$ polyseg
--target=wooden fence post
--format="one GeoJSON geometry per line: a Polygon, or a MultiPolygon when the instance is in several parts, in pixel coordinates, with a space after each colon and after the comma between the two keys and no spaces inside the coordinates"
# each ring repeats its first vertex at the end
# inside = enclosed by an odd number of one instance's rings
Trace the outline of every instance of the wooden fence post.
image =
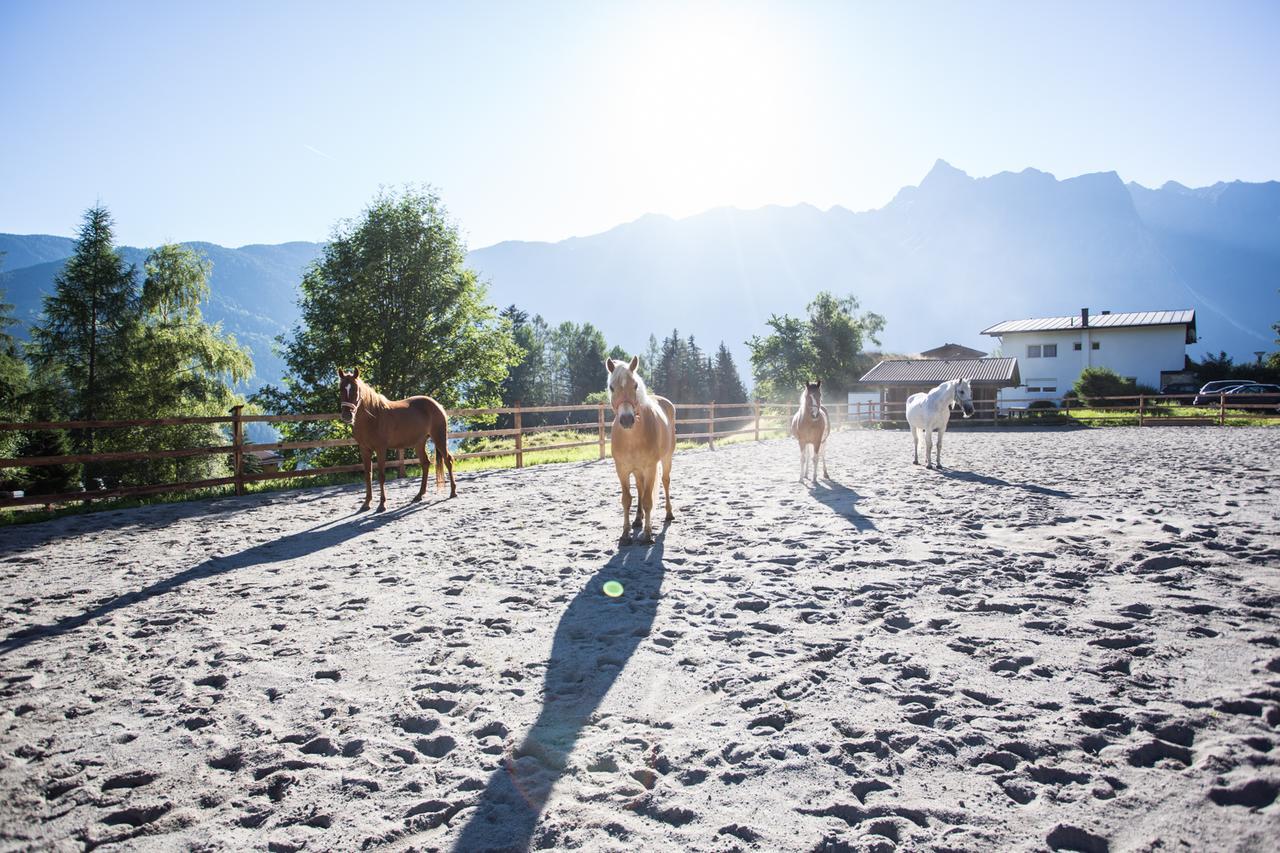
{"type": "Polygon", "coordinates": [[[754,440],[759,443],[760,440],[760,420],[761,416],[760,407],[760,401],[758,400],[753,401],[754,413],[754,440]]]}
{"type": "Polygon", "coordinates": [[[523,468],[522,416],[521,409],[521,401],[516,401],[514,407],[515,446],[516,468],[523,468]]]}
{"type": "Polygon", "coordinates": [[[708,435],[709,446],[711,450],[715,450],[715,425],[716,405],[714,401],[711,401],[708,408],[709,413],[708,424],[708,435]]]}
{"type": "Polygon", "coordinates": [[[598,409],[598,431],[599,453],[599,459],[603,460],[605,457],[605,419],[604,415],[605,407],[604,403],[600,401],[598,409]]]}
{"type": "Polygon", "coordinates": [[[234,485],[235,495],[244,495],[243,468],[243,430],[242,413],[243,405],[236,405],[231,409],[233,430],[233,474],[235,481],[234,485]]]}
{"type": "Polygon", "coordinates": [[[1225,394],[1219,394],[1219,414],[1218,425],[1221,426],[1225,425],[1225,394]]]}
{"type": "Polygon", "coordinates": [[[1140,393],[1139,397],[1138,418],[1138,425],[1143,427],[1145,418],[1145,394],[1140,393]]]}

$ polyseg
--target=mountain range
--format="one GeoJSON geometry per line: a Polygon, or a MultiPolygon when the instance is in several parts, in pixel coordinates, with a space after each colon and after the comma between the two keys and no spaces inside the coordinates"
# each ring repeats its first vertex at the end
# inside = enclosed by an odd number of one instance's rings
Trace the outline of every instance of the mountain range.
{"type": "MultiPolygon", "coordinates": [[[[889,351],[916,352],[950,341],[989,350],[998,343],[978,332],[1002,320],[1075,314],[1081,309],[1122,311],[1195,308],[1200,341],[1191,353],[1225,350],[1240,360],[1276,346],[1270,325],[1280,319],[1280,183],[1228,182],[1194,190],[1172,182],[1154,190],[1123,181],[1113,171],[1060,180],[1035,168],[974,179],[940,159],[918,186],[905,187],[885,207],[863,212],[803,205],[746,210],[719,208],[681,220],[651,214],[604,232],[553,243],[510,241],[471,251],[467,261],[488,281],[494,305],[515,304],[550,321],[592,322],[611,343],[642,352],[650,333],[694,335],[707,350],[724,340],[748,374],[746,339],[763,331],[770,314],[800,314],[819,290],[856,295],[864,307],[888,318],[881,344],[889,351]]],[[[298,282],[323,245],[298,242],[231,249],[207,243],[190,243],[213,260],[212,298],[205,312],[253,349],[259,383],[278,381],[284,369],[270,342],[296,322],[298,282]]],[[[0,235],[0,252],[5,252],[0,284],[25,324],[33,320],[73,244],[65,237],[0,235]]],[[[140,265],[146,251],[126,247],[125,258],[140,265]]]]}

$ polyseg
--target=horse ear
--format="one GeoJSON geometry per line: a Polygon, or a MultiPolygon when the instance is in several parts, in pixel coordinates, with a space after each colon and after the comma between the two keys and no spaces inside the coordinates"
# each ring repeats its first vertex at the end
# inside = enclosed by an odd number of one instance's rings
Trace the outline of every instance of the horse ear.
{"type": "Polygon", "coordinates": [[[611,358],[607,358],[605,364],[607,372],[611,375],[614,370],[616,366],[616,362],[611,358]]]}
{"type": "Polygon", "coordinates": [[[819,379],[814,383],[816,388],[820,388],[821,386],[821,380],[819,379]]]}
{"type": "Polygon", "coordinates": [[[629,369],[634,372],[636,371],[639,365],[639,359],[638,355],[632,357],[629,365],[629,369]]]}
{"type": "Polygon", "coordinates": [[[345,378],[346,374],[340,366],[334,365],[340,378],[341,379],[345,378]]]}
{"type": "Polygon", "coordinates": [[[351,374],[352,378],[357,379],[359,378],[360,371],[359,367],[356,367],[351,374]]]}

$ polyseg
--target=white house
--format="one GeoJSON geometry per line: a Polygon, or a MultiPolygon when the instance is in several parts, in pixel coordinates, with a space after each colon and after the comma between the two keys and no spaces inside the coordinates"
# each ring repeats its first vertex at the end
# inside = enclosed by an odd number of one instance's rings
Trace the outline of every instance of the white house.
{"type": "Polygon", "coordinates": [[[1022,386],[1001,389],[999,401],[1035,399],[1060,400],[1086,367],[1108,367],[1123,377],[1157,388],[1162,386],[1162,374],[1179,373],[1184,369],[1186,345],[1197,342],[1194,310],[1179,310],[1121,313],[1104,312],[1091,318],[1087,307],[1077,316],[1038,318],[1002,322],[983,330],[982,334],[1000,338],[1002,356],[1017,358],[1022,386]]]}

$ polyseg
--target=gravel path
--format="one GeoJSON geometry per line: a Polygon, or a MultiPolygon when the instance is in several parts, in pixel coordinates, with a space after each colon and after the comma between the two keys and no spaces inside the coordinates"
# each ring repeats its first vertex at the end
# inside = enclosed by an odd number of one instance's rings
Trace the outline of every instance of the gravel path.
{"type": "Polygon", "coordinates": [[[0,849],[80,849],[114,841],[148,849],[568,848],[630,850],[1269,850],[1280,835],[1280,506],[1280,430],[1119,429],[949,433],[941,473],[913,466],[905,433],[839,432],[828,453],[831,482],[801,486],[795,444],[777,441],[677,454],[672,478],[677,520],[652,547],[616,545],[621,511],[610,461],[462,476],[457,498],[408,507],[417,481],[390,487],[388,513],[355,515],[362,487],[330,488],[103,513],[0,531],[0,849]]]}

